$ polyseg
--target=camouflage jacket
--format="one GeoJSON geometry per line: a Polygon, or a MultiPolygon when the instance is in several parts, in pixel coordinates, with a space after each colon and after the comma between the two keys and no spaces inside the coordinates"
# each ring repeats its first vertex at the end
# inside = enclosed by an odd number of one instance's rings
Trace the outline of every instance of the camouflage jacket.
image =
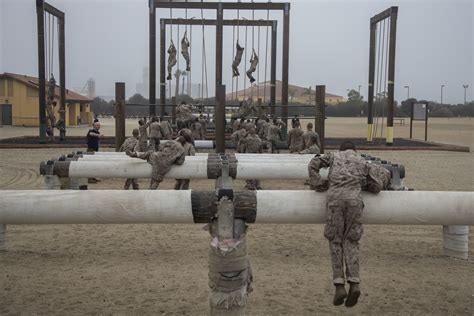
{"type": "Polygon", "coordinates": [[[172,129],[171,125],[168,120],[164,120],[160,123],[161,131],[161,132],[164,138],[165,138],[172,133],[172,129]]]}
{"type": "Polygon", "coordinates": [[[321,145],[319,136],[315,131],[311,130],[307,131],[303,134],[303,139],[304,149],[306,149],[311,146],[311,139],[312,137],[316,137],[317,139],[317,144],[320,149],[321,147],[321,145]]]}
{"type": "Polygon", "coordinates": [[[184,148],[185,156],[195,156],[195,150],[194,146],[190,143],[186,142],[183,147],[184,148]]]}
{"type": "Polygon", "coordinates": [[[303,142],[303,131],[299,128],[292,128],[288,134],[288,142],[289,148],[291,152],[298,152],[302,150],[304,145],[303,142]]]}
{"type": "Polygon", "coordinates": [[[148,132],[147,130],[151,123],[151,121],[149,121],[143,125],[139,126],[139,142],[146,142],[148,139],[148,132]]]}
{"type": "Polygon", "coordinates": [[[268,128],[267,140],[276,141],[280,140],[279,132],[280,130],[278,126],[274,125],[270,125],[268,128]]]}
{"type": "Polygon", "coordinates": [[[260,153],[261,151],[261,140],[257,134],[252,135],[248,134],[245,138],[241,139],[241,143],[243,144],[245,153],[260,153]]]}
{"type": "Polygon", "coordinates": [[[139,153],[136,157],[145,160],[152,165],[174,165],[172,164],[181,165],[184,163],[185,157],[185,151],[183,147],[180,143],[176,141],[170,140],[159,145],[159,150],[155,152],[149,151],[143,153],[139,153]]]}
{"type": "Polygon", "coordinates": [[[366,186],[367,180],[369,173],[369,163],[362,157],[352,150],[333,152],[320,156],[316,156],[309,162],[308,169],[310,180],[310,187],[318,191],[323,191],[328,190],[327,201],[343,199],[361,199],[361,189],[366,186]],[[323,181],[319,173],[319,168],[329,167],[328,180],[323,181]]]}
{"type": "Polygon", "coordinates": [[[382,190],[386,190],[390,184],[391,176],[390,171],[380,165],[369,162],[368,167],[369,165],[369,173],[367,179],[366,186],[364,190],[374,193],[378,193],[382,190]]]}
{"type": "Polygon", "coordinates": [[[242,142],[241,144],[241,140],[245,137],[246,133],[246,130],[242,128],[232,134],[231,137],[232,142],[236,145],[236,148],[238,152],[243,152],[244,148],[242,142]]]}
{"type": "Polygon", "coordinates": [[[136,144],[137,146],[138,141],[139,140],[134,137],[129,137],[124,141],[119,150],[120,152],[133,151],[134,151],[136,144]]]}
{"type": "Polygon", "coordinates": [[[150,124],[150,137],[153,138],[162,138],[161,128],[160,123],[155,121],[150,124]]]}
{"type": "Polygon", "coordinates": [[[192,131],[192,133],[194,140],[200,140],[204,139],[204,134],[201,123],[200,124],[198,120],[197,122],[194,122],[191,127],[192,131]]]}

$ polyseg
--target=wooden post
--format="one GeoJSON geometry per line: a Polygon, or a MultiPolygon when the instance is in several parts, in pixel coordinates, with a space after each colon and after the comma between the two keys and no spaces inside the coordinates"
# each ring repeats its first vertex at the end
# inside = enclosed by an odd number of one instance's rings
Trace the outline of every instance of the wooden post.
{"type": "Polygon", "coordinates": [[[115,85],[115,150],[118,151],[125,139],[125,82],[116,82],[115,85]]]}
{"type": "Polygon", "coordinates": [[[172,104],[171,109],[171,113],[172,119],[171,120],[172,124],[176,124],[176,113],[177,101],[175,96],[171,98],[171,102],[172,104]]]}
{"type": "Polygon", "coordinates": [[[274,117],[276,113],[276,107],[275,109],[276,101],[276,72],[277,50],[277,23],[275,20],[272,26],[271,47],[271,62],[270,85],[270,93],[271,113],[272,117],[274,117]]]}
{"type": "Polygon", "coordinates": [[[412,130],[414,114],[414,102],[411,102],[410,110],[411,108],[410,115],[410,131],[409,136],[410,134],[409,138],[412,139],[412,130]]]}
{"type": "Polygon", "coordinates": [[[321,144],[320,151],[322,155],[324,153],[325,135],[325,85],[316,85],[316,103],[315,126],[315,130],[318,134],[320,138],[321,144]]]}
{"type": "Polygon", "coordinates": [[[397,15],[398,11],[398,7],[391,7],[390,20],[390,29],[388,65],[388,84],[387,107],[387,129],[386,146],[393,146],[393,131],[394,105],[395,101],[394,100],[395,71],[395,63],[396,41],[397,15]]]}
{"type": "Polygon", "coordinates": [[[45,58],[45,48],[44,25],[44,0],[36,0],[37,22],[38,64],[39,98],[39,142],[43,144],[46,143],[46,100],[46,83],[45,79],[46,75],[45,58]]]}
{"type": "MultiPolygon", "coordinates": [[[[281,102],[283,106],[282,111],[282,119],[288,127],[288,106],[289,72],[289,48],[290,26],[290,16],[289,12],[290,8],[290,4],[285,2],[285,8],[283,11],[283,43],[282,66],[282,98],[281,102]]],[[[286,129],[284,134],[286,140],[286,129]]]]}
{"type": "Polygon", "coordinates": [[[155,116],[156,112],[155,108],[156,100],[156,12],[154,2],[155,1],[151,0],[149,2],[149,116],[155,116]]]}
{"type": "Polygon", "coordinates": [[[59,63],[60,95],[61,99],[60,104],[60,109],[59,111],[60,115],[60,119],[63,123],[64,128],[60,130],[60,140],[64,140],[66,133],[66,83],[65,58],[65,17],[63,16],[62,18],[58,18],[59,26],[59,63]]]}
{"type": "Polygon", "coordinates": [[[246,314],[247,298],[251,285],[252,276],[249,261],[247,257],[247,247],[245,234],[246,230],[245,220],[234,218],[234,198],[232,178],[229,175],[229,162],[226,155],[221,158],[222,168],[221,176],[216,181],[216,188],[218,197],[217,218],[214,218],[209,226],[212,239],[209,254],[209,275],[210,297],[210,315],[232,315],[237,316],[246,314]],[[237,274],[240,278],[236,279],[237,274]]]}
{"type": "Polygon", "coordinates": [[[216,99],[215,124],[215,130],[216,152],[219,153],[225,153],[225,127],[226,123],[225,108],[225,92],[226,90],[225,85],[218,85],[216,92],[216,99]]]}

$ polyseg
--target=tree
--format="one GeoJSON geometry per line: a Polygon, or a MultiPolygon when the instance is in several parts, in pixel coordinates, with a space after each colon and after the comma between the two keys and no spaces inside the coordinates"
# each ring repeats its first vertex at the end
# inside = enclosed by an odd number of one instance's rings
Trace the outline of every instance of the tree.
{"type": "Polygon", "coordinates": [[[352,102],[362,102],[363,98],[358,91],[352,89],[348,92],[347,97],[348,95],[348,101],[352,102]]]}
{"type": "Polygon", "coordinates": [[[138,92],[128,99],[128,103],[141,104],[146,105],[150,104],[149,103],[148,99],[147,99],[140,94],[138,92]]]}
{"type": "Polygon", "coordinates": [[[297,91],[296,90],[294,87],[288,87],[288,93],[290,97],[290,100],[293,101],[294,95],[295,97],[297,91]]]}

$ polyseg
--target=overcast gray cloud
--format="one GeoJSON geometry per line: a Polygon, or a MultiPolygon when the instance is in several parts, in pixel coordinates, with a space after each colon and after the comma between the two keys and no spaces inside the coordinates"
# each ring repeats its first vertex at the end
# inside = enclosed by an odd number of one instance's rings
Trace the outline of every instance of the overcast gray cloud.
{"type": "MultiPolygon", "coordinates": [[[[473,41],[473,0],[435,1],[327,1],[291,1],[290,83],[305,86],[325,83],[329,92],[345,95],[347,89],[362,85],[362,94],[367,95],[369,22],[370,17],[392,5],[399,5],[396,62],[396,99],[400,100],[406,97],[405,85],[410,85],[410,96],[439,101],[440,85],[446,84],[444,101],[456,103],[464,101],[462,84],[470,84],[469,99],[472,99],[472,89],[474,81],[473,56],[474,46],[473,41]]],[[[95,78],[98,95],[113,95],[114,81],[124,81],[127,85],[127,96],[133,95],[137,83],[142,82],[142,69],[148,65],[148,0],[85,0],[50,0],[49,2],[66,13],[66,51],[68,88],[81,88],[90,77],[95,78]]],[[[0,0],[1,21],[0,26],[0,71],[37,75],[37,64],[36,20],[34,0],[0,0]]],[[[202,39],[201,27],[194,27],[192,41],[193,83],[201,83],[202,39]]],[[[226,28],[224,36],[224,82],[227,86],[227,91],[231,91],[232,28],[226,28]]],[[[215,46],[213,28],[208,28],[205,33],[209,86],[213,86],[215,46]]],[[[263,72],[266,30],[262,28],[260,34],[261,65],[260,82],[265,77],[263,72]]],[[[281,13],[271,13],[270,19],[279,19],[278,54],[281,58],[281,13]]],[[[159,10],[157,19],[170,16],[169,10],[159,10]]],[[[200,10],[188,10],[188,17],[200,17],[200,10]]],[[[184,16],[184,10],[173,10],[173,17],[184,16]]],[[[255,12],[255,19],[266,18],[266,12],[255,12]]],[[[251,48],[252,29],[249,27],[247,48],[251,48]]],[[[240,12],[241,17],[252,18],[252,11],[240,12]]],[[[229,11],[224,18],[234,18],[237,13],[229,11]]],[[[240,40],[244,40],[245,28],[240,27],[240,40]]],[[[257,45],[258,30],[253,28],[256,49],[257,45]]],[[[214,18],[214,12],[206,12],[205,17],[214,18]]],[[[282,76],[279,58],[277,77],[282,76]]],[[[177,26],[172,32],[176,42],[177,26]]],[[[208,93],[213,94],[212,87],[208,93]]]]}

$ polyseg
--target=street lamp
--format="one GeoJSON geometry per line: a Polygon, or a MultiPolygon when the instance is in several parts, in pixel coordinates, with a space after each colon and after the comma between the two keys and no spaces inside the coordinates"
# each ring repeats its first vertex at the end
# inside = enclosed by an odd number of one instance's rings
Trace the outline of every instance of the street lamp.
{"type": "Polygon", "coordinates": [[[404,88],[407,89],[407,101],[410,97],[409,96],[410,93],[409,90],[410,92],[409,87],[408,85],[405,85],[404,88]]]}
{"type": "Polygon", "coordinates": [[[358,85],[358,91],[360,97],[360,90],[362,86],[360,85],[358,85]]]}
{"type": "Polygon", "coordinates": [[[446,85],[441,85],[441,92],[440,103],[442,106],[443,102],[443,89],[445,86],[446,85]]]}
{"type": "Polygon", "coordinates": [[[464,92],[464,104],[468,103],[466,101],[466,92],[469,86],[468,84],[463,84],[464,92]]]}

